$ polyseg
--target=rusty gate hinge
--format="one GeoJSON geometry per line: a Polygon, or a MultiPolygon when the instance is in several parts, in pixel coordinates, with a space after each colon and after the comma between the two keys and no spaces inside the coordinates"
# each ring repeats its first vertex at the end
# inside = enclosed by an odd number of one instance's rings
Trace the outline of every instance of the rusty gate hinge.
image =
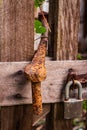
{"type": "Polygon", "coordinates": [[[83,88],[86,87],[87,87],[87,73],[78,75],[75,70],[71,68],[71,70],[70,68],[68,74],[67,78],[67,82],[73,80],[71,81],[77,80],[81,83],[83,88]]]}
{"type": "Polygon", "coordinates": [[[38,115],[42,113],[42,103],[41,88],[41,81],[45,80],[46,76],[45,60],[45,58],[47,47],[47,38],[42,38],[37,51],[34,56],[31,63],[26,66],[24,72],[25,70],[25,73],[27,77],[31,82],[32,88],[32,96],[33,108],[34,114],[37,114],[38,115]]]}

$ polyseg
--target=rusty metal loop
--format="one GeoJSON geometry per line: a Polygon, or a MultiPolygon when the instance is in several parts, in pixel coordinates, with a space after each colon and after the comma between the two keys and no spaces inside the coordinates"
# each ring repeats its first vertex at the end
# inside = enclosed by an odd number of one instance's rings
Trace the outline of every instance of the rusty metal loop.
{"type": "MultiPolygon", "coordinates": [[[[73,86],[73,81],[68,81],[68,82],[65,87],[65,100],[68,100],[69,98],[69,91],[72,84],[73,86]]],[[[82,99],[82,87],[81,83],[77,80],[74,80],[74,85],[77,85],[78,87],[78,99],[82,99]]]]}

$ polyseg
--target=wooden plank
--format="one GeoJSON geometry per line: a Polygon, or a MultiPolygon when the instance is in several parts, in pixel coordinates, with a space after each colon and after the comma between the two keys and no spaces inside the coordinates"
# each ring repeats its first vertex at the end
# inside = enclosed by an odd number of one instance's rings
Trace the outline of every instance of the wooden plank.
{"type": "Polygon", "coordinates": [[[2,0],[2,4],[0,4],[0,37],[0,61],[27,61],[31,59],[34,53],[34,47],[33,43],[34,39],[34,32],[33,25],[34,13],[30,13],[30,12],[34,12],[33,3],[33,1],[28,0],[30,1],[24,0],[26,1],[19,0],[21,1],[15,0],[2,0]]]}
{"type": "MultiPolygon", "coordinates": [[[[34,39],[34,23],[33,25],[34,19],[34,1],[32,0],[1,0],[0,7],[0,61],[4,62],[9,61],[9,62],[14,61],[27,61],[31,59],[34,52],[34,43],[33,45],[34,39]]],[[[0,115],[0,130],[31,130],[32,128],[32,120],[33,116],[32,107],[31,105],[21,105],[21,106],[3,107],[1,108],[0,115]]],[[[2,80],[1,78],[0,82],[2,80]]]]}
{"type": "Polygon", "coordinates": [[[77,59],[78,49],[78,40],[79,24],[80,19],[79,15],[80,1],[78,0],[72,1],[74,0],[56,0],[55,5],[55,11],[54,9],[55,13],[54,18],[55,19],[54,26],[54,33],[53,31],[54,37],[54,58],[57,60],[73,60],[77,59]],[[73,11],[74,10],[76,11],[73,11]]]}
{"type": "MultiPolygon", "coordinates": [[[[31,84],[26,78],[24,74],[24,68],[28,62],[0,62],[0,75],[1,73],[0,80],[0,106],[7,106],[23,104],[31,104],[32,102],[31,88],[31,84]]],[[[81,74],[86,73],[87,67],[87,61],[81,61],[75,60],[77,61],[48,61],[46,62],[47,72],[47,76],[46,80],[42,82],[42,91],[43,103],[51,103],[58,102],[62,101],[63,97],[62,99],[61,97],[64,91],[62,91],[63,89],[64,83],[66,80],[68,72],[69,69],[71,68],[75,69],[78,74],[81,74]]],[[[86,99],[87,99],[87,88],[84,88],[83,91],[83,98],[86,99]]]]}
{"type": "MultiPolygon", "coordinates": [[[[52,53],[53,59],[60,60],[75,60],[77,58],[78,48],[78,39],[79,21],[79,0],[55,0],[56,1],[52,0],[49,1],[50,5],[50,14],[49,18],[51,30],[50,39],[49,43],[52,49],[53,55],[52,53]]],[[[47,130],[50,129],[48,130],[72,130],[72,120],[64,120],[64,115],[63,117],[64,110],[63,103],[55,103],[57,104],[52,104],[51,110],[49,116],[48,114],[47,122],[48,120],[47,126],[47,130]],[[50,128],[49,129],[49,124],[50,124],[50,128]]]]}

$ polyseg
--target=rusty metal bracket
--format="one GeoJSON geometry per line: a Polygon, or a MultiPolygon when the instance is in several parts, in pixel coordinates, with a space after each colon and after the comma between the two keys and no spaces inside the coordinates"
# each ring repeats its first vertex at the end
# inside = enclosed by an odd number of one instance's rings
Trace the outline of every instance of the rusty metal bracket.
{"type": "Polygon", "coordinates": [[[87,87],[87,73],[78,75],[76,71],[74,69],[70,68],[68,74],[67,78],[67,82],[73,80],[71,81],[77,80],[81,83],[83,88],[86,87],[87,87]]]}
{"type": "Polygon", "coordinates": [[[33,108],[34,114],[37,114],[38,115],[42,113],[42,103],[41,88],[41,82],[46,79],[46,71],[45,62],[45,58],[47,47],[47,38],[42,38],[37,51],[34,56],[31,63],[26,66],[24,72],[25,70],[26,77],[31,81],[32,89],[32,96],[33,108]]]}

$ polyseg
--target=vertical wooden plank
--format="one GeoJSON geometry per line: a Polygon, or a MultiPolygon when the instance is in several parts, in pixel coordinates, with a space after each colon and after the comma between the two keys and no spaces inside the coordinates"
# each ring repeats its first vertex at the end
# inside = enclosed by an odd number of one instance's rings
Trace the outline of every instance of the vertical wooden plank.
{"type": "MultiPolygon", "coordinates": [[[[0,61],[26,61],[30,60],[33,54],[34,44],[33,45],[34,39],[34,31],[33,27],[34,17],[34,1],[32,0],[2,0],[0,6],[0,61]]],[[[1,108],[0,119],[1,117],[0,130],[31,130],[32,128],[32,119],[33,115],[32,111],[32,107],[31,105],[27,105],[23,106],[22,104],[22,106],[4,107],[1,108]]]]}
{"type": "MultiPolygon", "coordinates": [[[[79,3],[81,1],[77,0],[69,0],[67,1],[68,0],[63,0],[59,2],[59,8],[58,23],[55,24],[58,24],[58,34],[56,33],[58,38],[57,40],[58,41],[54,41],[58,44],[54,46],[57,46],[57,51],[55,55],[55,56],[57,60],[73,60],[77,58],[78,48],[78,40],[79,24],[79,12],[80,14],[79,3]]],[[[55,36],[55,40],[56,40],[56,35],[55,36]]]]}
{"type": "Polygon", "coordinates": [[[33,52],[33,19],[33,0],[32,1],[24,0],[26,1],[19,0],[21,1],[15,0],[3,0],[1,7],[1,28],[1,34],[0,38],[1,46],[0,50],[1,52],[1,56],[0,54],[1,61],[20,61],[27,60],[31,59],[33,52]]]}
{"type": "MultiPolygon", "coordinates": [[[[51,43],[51,47],[53,46],[54,59],[59,60],[72,60],[76,59],[78,51],[78,39],[79,21],[79,0],[54,0],[56,1],[50,0],[50,5],[51,3],[50,9],[53,13],[50,14],[50,21],[54,23],[52,25],[52,23],[50,24],[52,29],[52,33],[50,38],[51,43]],[[54,42],[54,46],[53,44],[54,42]],[[55,7],[52,7],[53,6],[55,7]],[[51,10],[52,9],[54,10],[51,10]]],[[[64,117],[63,112],[64,114],[63,103],[55,103],[57,104],[53,104],[51,110],[50,114],[48,116],[47,120],[49,124],[47,126],[50,124],[49,130],[72,130],[72,120],[65,120],[64,117]],[[50,117],[52,118],[50,121],[50,117]]]]}

